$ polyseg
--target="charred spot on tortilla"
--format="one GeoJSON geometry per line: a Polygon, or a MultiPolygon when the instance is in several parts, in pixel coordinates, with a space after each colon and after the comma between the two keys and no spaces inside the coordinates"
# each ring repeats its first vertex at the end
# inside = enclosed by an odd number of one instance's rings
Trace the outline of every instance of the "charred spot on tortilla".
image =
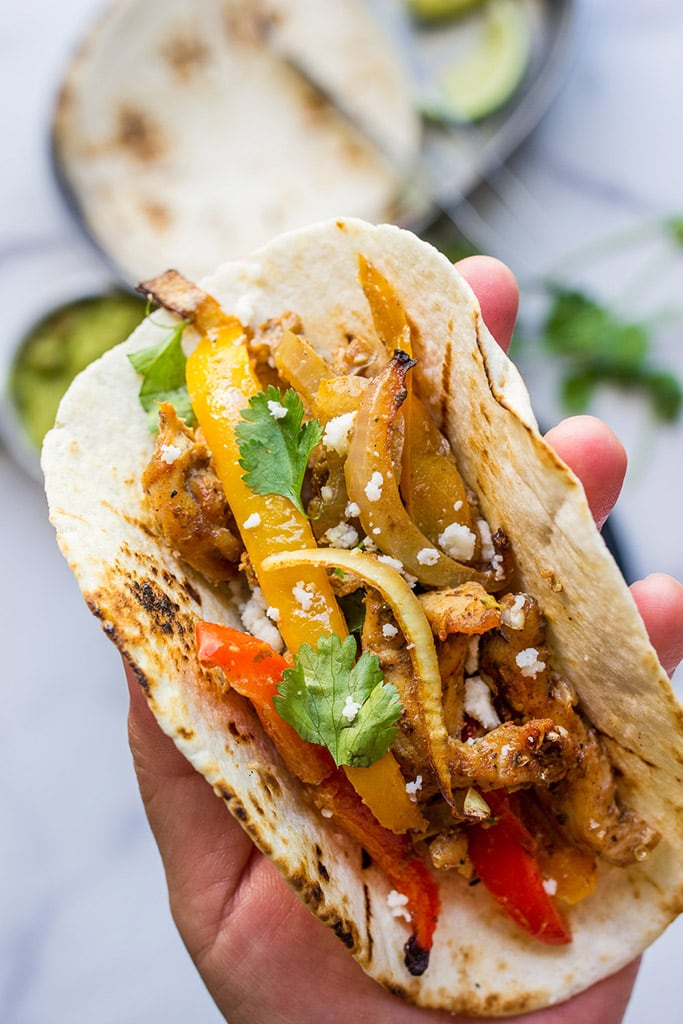
{"type": "Polygon", "coordinates": [[[142,163],[151,162],[162,157],[167,147],[161,127],[148,112],[127,104],[122,104],[119,108],[117,117],[116,144],[123,152],[133,159],[142,163]]]}
{"type": "Polygon", "coordinates": [[[430,956],[429,951],[421,948],[415,936],[411,935],[404,947],[404,961],[407,969],[412,976],[421,976],[425,972],[429,965],[430,956]]]}
{"type": "MultiPolygon", "coordinates": [[[[191,565],[140,485],[154,447],[132,387],[128,353],[146,348],[148,327],[77,382],[46,445],[45,469],[53,521],[92,610],[134,666],[156,717],[319,919],[333,929],[367,972],[392,992],[425,1007],[472,1014],[514,1014],[563,1000],[634,958],[683,905],[680,777],[682,717],[620,576],[595,529],[581,488],[538,433],[518,375],[490,337],[471,294],[449,262],[405,231],[340,219],[277,240],[252,258],[223,266],[207,284],[195,285],[174,271],[141,286],[176,315],[189,320],[187,379],[200,424],[189,432],[207,446],[241,539],[235,578],[216,582],[191,565]],[[351,593],[360,594],[363,612],[355,626],[355,653],[376,655],[384,687],[390,682],[400,700],[400,726],[385,755],[360,768],[336,763],[316,730],[306,739],[300,703],[283,718],[272,702],[286,671],[302,672],[323,634],[342,637],[349,624],[342,614],[326,632],[318,621],[351,593]],[[289,405],[266,394],[269,385],[299,393],[306,422],[317,418],[324,430],[301,483],[303,517],[271,478],[262,496],[239,475],[240,448],[221,449],[255,387],[267,396],[262,412],[269,436],[277,435],[289,405]],[[542,928],[530,929],[505,909],[513,892],[498,892],[491,871],[502,854],[521,878],[524,851],[531,852],[537,880],[524,891],[542,911],[542,928]],[[469,581],[445,586],[426,582],[442,549],[469,581]],[[349,447],[384,452],[367,478],[347,475],[349,447]],[[246,389],[234,414],[219,404],[220,430],[211,415],[212,396],[227,396],[226,379],[246,389]],[[387,433],[364,434],[369,392],[378,395],[387,433]],[[394,548],[405,542],[404,524],[418,538],[409,572],[394,548]],[[124,459],[117,429],[106,423],[112,397],[128,432],[124,459]],[[81,504],[77,489],[91,486],[97,498],[81,504]],[[223,373],[209,381],[219,354],[223,373]],[[666,743],[651,743],[666,724],[666,743]]],[[[374,689],[349,661],[333,720],[352,732],[367,719],[358,685],[374,689]]],[[[175,502],[185,480],[166,485],[160,504],[175,502]]],[[[214,507],[203,525],[220,536],[222,513],[214,507]]],[[[156,456],[173,462],[176,444],[156,456]]]]}
{"type": "Polygon", "coordinates": [[[160,52],[173,72],[181,79],[187,82],[210,63],[211,57],[211,52],[199,35],[194,36],[186,29],[182,33],[171,36],[160,44],[160,52]]]}

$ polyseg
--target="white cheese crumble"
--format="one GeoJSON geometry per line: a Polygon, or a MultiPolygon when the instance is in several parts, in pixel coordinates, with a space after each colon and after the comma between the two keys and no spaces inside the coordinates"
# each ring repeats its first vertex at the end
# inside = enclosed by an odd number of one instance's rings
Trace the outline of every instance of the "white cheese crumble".
{"type": "Polygon", "coordinates": [[[448,525],[438,537],[438,543],[445,553],[455,560],[462,561],[470,561],[474,554],[476,542],[475,534],[464,524],[455,522],[448,525]]]}
{"type": "Polygon", "coordinates": [[[283,406],[281,402],[274,400],[268,400],[267,405],[268,409],[272,417],[277,420],[283,419],[287,414],[287,410],[285,406],[283,406]]]}
{"type": "Polygon", "coordinates": [[[314,588],[312,584],[307,584],[302,580],[296,583],[292,590],[293,597],[305,612],[310,611],[314,598],[314,588]]]}
{"type": "Polygon", "coordinates": [[[543,880],[542,884],[544,889],[547,894],[551,895],[555,895],[557,891],[557,881],[552,878],[548,878],[543,880]]]}
{"type": "Polygon", "coordinates": [[[515,661],[523,676],[532,678],[536,676],[546,667],[545,662],[539,659],[537,648],[530,647],[519,652],[516,656],[515,661]]]}
{"type": "Polygon", "coordinates": [[[350,695],[346,697],[344,708],[343,707],[341,714],[350,723],[354,721],[362,705],[358,702],[354,701],[350,695]]]}
{"type": "Polygon", "coordinates": [[[395,569],[398,573],[403,573],[404,567],[400,560],[388,555],[379,555],[377,560],[388,567],[395,569]]]}
{"type": "Polygon", "coordinates": [[[405,784],[405,788],[406,792],[409,796],[413,796],[422,789],[423,781],[422,776],[418,774],[414,780],[405,784]]]}
{"type": "Polygon", "coordinates": [[[344,513],[347,518],[357,518],[360,514],[360,508],[358,504],[349,500],[345,508],[344,513]]]}
{"type": "Polygon", "coordinates": [[[163,444],[160,448],[161,459],[165,464],[169,465],[173,464],[182,453],[181,448],[175,445],[167,444],[163,444]]]}
{"type": "Polygon", "coordinates": [[[387,904],[394,918],[401,918],[409,922],[412,920],[410,913],[407,908],[408,898],[405,894],[401,893],[396,890],[391,890],[387,896],[387,904]]]}
{"type": "Polygon", "coordinates": [[[334,492],[333,488],[327,485],[322,485],[320,492],[321,498],[326,502],[331,502],[334,497],[334,492]]]}
{"type": "Polygon", "coordinates": [[[427,566],[435,565],[438,561],[439,557],[438,551],[434,548],[423,548],[417,552],[417,560],[419,564],[427,566]]]}
{"type": "Polygon", "coordinates": [[[268,615],[268,605],[260,588],[255,587],[248,600],[241,609],[241,619],[246,630],[254,636],[270,644],[276,651],[280,651],[284,646],[282,638],[277,628],[273,623],[268,615]]]}
{"type": "Polygon", "coordinates": [[[479,721],[484,728],[488,730],[495,728],[500,725],[501,721],[493,705],[491,691],[480,675],[475,675],[465,680],[464,710],[469,715],[479,721]]]}
{"type": "Polygon", "coordinates": [[[390,639],[394,637],[398,634],[399,630],[394,624],[390,623],[385,623],[382,627],[382,634],[386,639],[390,639]]]}
{"type": "Polygon", "coordinates": [[[479,534],[482,547],[482,557],[484,561],[491,561],[496,553],[493,543],[491,531],[488,524],[485,520],[481,519],[476,523],[479,534]]]}
{"type": "Polygon", "coordinates": [[[327,808],[322,808],[320,812],[323,817],[329,819],[333,817],[333,812],[331,809],[327,808]]]}
{"type": "Polygon", "coordinates": [[[357,414],[354,410],[332,418],[327,423],[324,430],[322,440],[325,447],[335,451],[342,457],[346,455],[348,450],[349,436],[352,427],[357,414]]]}
{"type": "Polygon", "coordinates": [[[509,607],[503,607],[501,614],[501,623],[513,629],[519,630],[524,628],[526,618],[524,610],[525,598],[525,594],[519,594],[515,596],[513,604],[509,607]]]}
{"type": "Polygon", "coordinates": [[[378,471],[374,471],[369,481],[365,486],[364,491],[367,497],[370,502],[375,502],[380,500],[382,493],[382,489],[384,481],[383,475],[378,471]]]}
{"type": "Polygon", "coordinates": [[[473,675],[477,673],[479,666],[479,654],[480,636],[472,636],[469,641],[465,662],[465,671],[467,675],[473,675]]]}
{"type": "Polygon", "coordinates": [[[337,526],[329,528],[324,534],[324,538],[328,541],[331,546],[346,549],[351,549],[357,545],[359,538],[358,531],[347,522],[340,522],[337,526]]]}
{"type": "Polygon", "coordinates": [[[257,527],[261,524],[261,517],[258,512],[254,512],[247,517],[243,524],[243,529],[253,529],[257,527]]]}
{"type": "Polygon", "coordinates": [[[279,608],[273,606],[269,606],[266,610],[266,614],[268,618],[272,621],[276,623],[280,621],[281,615],[279,608]]]}

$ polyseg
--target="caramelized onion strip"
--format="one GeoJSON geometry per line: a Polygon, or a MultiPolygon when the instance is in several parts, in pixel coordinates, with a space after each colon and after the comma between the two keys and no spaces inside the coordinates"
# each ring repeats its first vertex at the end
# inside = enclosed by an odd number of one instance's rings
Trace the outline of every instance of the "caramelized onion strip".
{"type": "MultiPolygon", "coordinates": [[[[408,514],[402,502],[393,457],[395,451],[399,412],[406,394],[405,377],[414,363],[405,353],[397,352],[379,374],[371,380],[360,403],[358,414],[350,437],[345,473],[349,498],[358,505],[363,529],[384,553],[398,560],[406,570],[424,585],[435,587],[455,586],[472,581],[491,586],[488,575],[456,561],[435,546],[420,530],[408,514]]],[[[439,487],[439,480],[434,480],[434,486],[439,487]]]]}

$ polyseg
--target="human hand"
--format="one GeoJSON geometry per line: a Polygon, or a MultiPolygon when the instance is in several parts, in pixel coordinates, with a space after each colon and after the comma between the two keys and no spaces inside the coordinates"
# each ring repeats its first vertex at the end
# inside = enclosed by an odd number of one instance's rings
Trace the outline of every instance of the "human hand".
{"type": "MultiPolygon", "coordinates": [[[[225,806],[159,728],[132,673],[128,672],[131,699],[129,721],[130,742],[143,801],[164,863],[172,913],[183,940],[215,1002],[230,1024],[341,1024],[346,1021],[400,1024],[457,1024],[465,1019],[413,1007],[382,989],[361,970],[339,940],[304,907],[267,858],[261,855],[225,806]]],[[[601,526],[612,507],[622,484],[626,463],[624,450],[609,429],[590,417],[577,417],[555,428],[548,436],[551,443],[582,480],[596,520],[601,526]]],[[[663,664],[671,671],[683,655],[683,588],[666,576],[654,576],[634,586],[633,593],[663,664]]],[[[617,1024],[627,1004],[638,967],[634,964],[567,1003],[532,1015],[534,1024],[617,1024]]],[[[496,261],[474,256],[458,266],[478,295],[486,323],[503,348],[508,345],[517,311],[517,287],[509,271],[496,261]]]]}

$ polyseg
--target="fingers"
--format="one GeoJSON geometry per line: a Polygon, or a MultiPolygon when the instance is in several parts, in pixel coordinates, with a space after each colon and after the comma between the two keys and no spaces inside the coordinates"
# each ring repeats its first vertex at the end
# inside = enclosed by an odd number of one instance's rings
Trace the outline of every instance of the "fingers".
{"type": "Polygon", "coordinates": [[[666,671],[672,674],[683,658],[683,586],[671,577],[664,574],[654,574],[632,585],[631,591],[643,619],[651,641],[666,671]]]}
{"type": "Polygon", "coordinates": [[[501,347],[507,351],[511,340],[518,309],[519,292],[516,280],[511,270],[499,260],[484,256],[472,256],[457,262],[456,267],[472,288],[480,303],[483,319],[491,333],[501,347]]]}
{"type": "Polygon", "coordinates": [[[149,822],[158,845],[166,873],[173,914],[189,948],[194,955],[212,943],[219,926],[220,918],[253,853],[254,845],[217,796],[159,727],[148,705],[139,683],[130,667],[125,665],[130,693],[129,740],[141,794],[149,822]]]}
{"type": "MultiPolygon", "coordinates": [[[[627,458],[621,443],[605,424],[591,416],[579,416],[566,420],[548,432],[545,438],[582,481],[591,510],[598,526],[602,526],[614,506],[622,485],[626,469],[627,458]]],[[[683,587],[672,578],[663,574],[655,574],[633,585],[632,592],[651,640],[665,669],[671,674],[683,658],[683,587]]]]}
{"type": "Polygon", "coordinates": [[[627,456],[622,444],[606,424],[591,416],[577,416],[565,420],[547,433],[546,439],[562,459],[575,473],[583,484],[591,511],[599,528],[603,525],[614,505],[622,487],[627,465],[627,456]]]}

